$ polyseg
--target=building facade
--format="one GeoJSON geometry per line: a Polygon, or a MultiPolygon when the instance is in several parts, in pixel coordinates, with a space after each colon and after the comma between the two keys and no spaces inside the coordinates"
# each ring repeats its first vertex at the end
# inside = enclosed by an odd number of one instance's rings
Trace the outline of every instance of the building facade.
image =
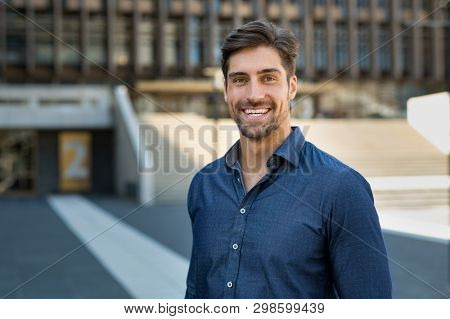
{"type": "MultiPolygon", "coordinates": [[[[435,0],[198,0],[11,0],[0,3],[0,82],[53,83],[117,83],[123,81],[140,87],[156,99],[164,102],[170,110],[179,110],[171,107],[170,97],[178,92],[172,82],[181,79],[191,79],[189,91],[214,95],[214,87],[201,85],[206,78],[205,70],[220,66],[220,46],[225,35],[237,25],[262,17],[291,29],[299,38],[301,46],[297,62],[297,71],[300,79],[312,85],[307,93],[311,93],[314,112],[325,103],[332,109],[336,103],[322,102],[337,98],[319,94],[322,82],[339,79],[339,83],[367,82],[370,90],[374,83],[388,83],[388,91],[402,91],[406,83],[411,93],[404,96],[445,88],[450,77],[448,40],[449,20],[449,1],[435,0]],[[151,85],[153,81],[165,80],[163,90],[151,85]]],[[[198,96],[192,100],[194,104],[209,104],[210,97],[199,103],[198,96]]],[[[389,98],[400,104],[398,96],[389,98]]],[[[343,116],[356,115],[345,111],[343,116]]]]}

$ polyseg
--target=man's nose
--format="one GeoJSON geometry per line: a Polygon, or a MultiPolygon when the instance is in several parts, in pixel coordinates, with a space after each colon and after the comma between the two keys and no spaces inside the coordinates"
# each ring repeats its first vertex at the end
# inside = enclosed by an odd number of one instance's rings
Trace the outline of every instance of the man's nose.
{"type": "Polygon", "coordinates": [[[252,81],[248,87],[249,87],[248,98],[249,101],[253,102],[257,102],[260,100],[264,99],[264,92],[263,88],[258,82],[254,81],[252,81]]]}

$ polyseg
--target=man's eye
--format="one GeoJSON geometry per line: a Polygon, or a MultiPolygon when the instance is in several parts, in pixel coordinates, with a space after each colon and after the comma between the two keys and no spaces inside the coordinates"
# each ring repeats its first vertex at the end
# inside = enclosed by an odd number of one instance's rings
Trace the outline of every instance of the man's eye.
{"type": "Polygon", "coordinates": [[[266,82],[271,82],[276,80],[276,78],[272,76],[265,76],[264,79],[266,82]]]}
{"type": "Polygon", "coordinates": [[[247,81],[246,80],[245,78],[235,78],[233,81],[233,83],[238,84],[243,84],[247,81]]]}

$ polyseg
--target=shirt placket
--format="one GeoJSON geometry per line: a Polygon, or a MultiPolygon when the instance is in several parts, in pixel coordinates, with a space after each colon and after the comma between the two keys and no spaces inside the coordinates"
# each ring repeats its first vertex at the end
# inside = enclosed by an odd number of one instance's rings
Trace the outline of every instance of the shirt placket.
{"type": "Polygon", "coordinates": [[[230,235],[229,250],[227,261],[226,280],[224,284],[224,298],[235,298],[237,285],[236,284],[238,278],[242,243],[247,223],[247,216],[251,211],[252,205],[257,196],[258,193],[261,186],[270,176],[270,174],[265,175],[248,193],[245,193],[245,188],[243,183],[241,171],[238,162],[234,174],[234,183],[238,199],[239,205],[236,212],[232,230],[230,235]]]}

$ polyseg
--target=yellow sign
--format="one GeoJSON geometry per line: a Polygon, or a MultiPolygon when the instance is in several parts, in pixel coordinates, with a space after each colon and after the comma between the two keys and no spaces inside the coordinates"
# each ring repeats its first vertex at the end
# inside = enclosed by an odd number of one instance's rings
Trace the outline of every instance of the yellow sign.
{"type": "Polygon", "coordinates": [[[91,134],[88,132],[61,132],[59,135],[59,187],[61,191],[74,192],[78,192],[89,191],[91,187],[91,134]]]}

